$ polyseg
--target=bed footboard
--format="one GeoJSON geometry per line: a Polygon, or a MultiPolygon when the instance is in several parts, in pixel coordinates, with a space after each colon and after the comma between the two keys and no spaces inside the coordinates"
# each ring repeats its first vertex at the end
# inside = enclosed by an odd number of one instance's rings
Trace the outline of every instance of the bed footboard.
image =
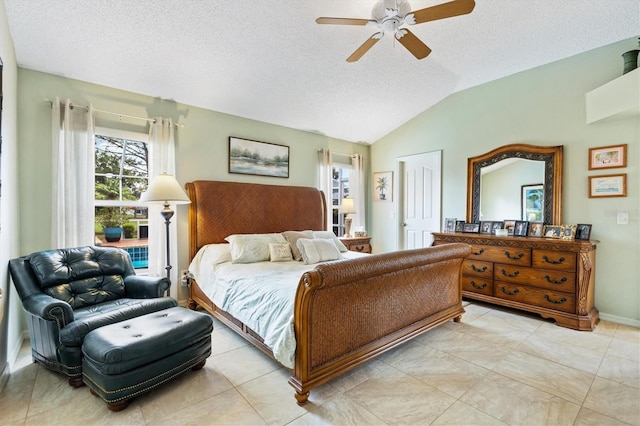
{"type": "Polygon", "coordinates": [[[310,390],[400,344],[451,319],[459,321],[463,313],[460,274],[462,261],[471,253],[467,244],[451,244],[436,247],[380,254],[343,262],[320,264],[302,276],[297,290],[294,312],[294,324],[297,342],[294,374],[288,382],[294,387],[298,404],[305,404],[310,390]]]}

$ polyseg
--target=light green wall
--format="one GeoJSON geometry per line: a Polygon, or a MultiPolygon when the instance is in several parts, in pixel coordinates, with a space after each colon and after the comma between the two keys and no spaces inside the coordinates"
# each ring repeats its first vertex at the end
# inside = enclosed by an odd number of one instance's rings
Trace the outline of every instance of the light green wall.
{"type": "Polygon", "coordinates": [[[1,169],[0,228],[0,289],[2,293],[0,300],[0,392],[7,378],[9,363],[15,359],[19,350],[22,337],[21,320],[23,316],[20,301],[8,278],[8,260],[18,255],[18,228],[17,153],[18,149],[17,132],[17,105],[18,99],[17,88],[18,70],[12,40],[9,33],[7,19],[3,0],[0,0],[0,58],[3,64],[2,77],[2,126],[0,130],[2,137],[1,169]]]}
{"type": "MultiPolygon", "coordinates": [[[[194,180],[216,180],[264,183],[278,185],[317,186],[317,151],[323,147],[347,154],[361,153],[365,158],[369,158],[369,146],[350,143],[320,135],[233,116],[186,105],[25,69],[19,69],[18,89],[20,94],[18,122],[20,138],[19,167],[20,197],[19,205],[22,221],[19,227],[21,244],[20,251],[25,254],[50,247],[51,201],[49,183],[51,172],[51,107],[44,99],[68,98],[80,105],[93,104],[95,109],[139,117],[171,117],[174,121],[185,125],[176,129],[176,177],[181,184],[194,180]],[[290,175],[289,179],[228,174],[228,136],[236,136],[249,139],[286,145],[290,147],[290,175]]],[[[178,206],[173,222],[177,224],[179,260],[178,270],[188,267],[188,237],[187,206],[178,206]]],[[[145,122],[98,113],[96,119],[97,126],[112,126],[138,132],[149,133],[145,122]]],[[[181,287],[179,299],[187,298],[186,292],[181,287]]]]}
{"type": "MultiPolygon", "coordinates": [[[[564,145],[563,223],[593,223],[592,238],[602,241],[597,248],[595,305],[604,317],[640,326],[640,198],[639,194],[640,134],[640,117],[605,120],[587,125],[584,94],[620,76],[623,68],[621,54],[637,45],[636,38],[624,41],[453,94],[372,145],[371,152],[371,168],[373,172],[395,170],[397,157],[443,149],[443,190],[442,217],[466,217],[466,194],[467,158],[479,155],[505,144],[522,143],[550,146],[564,145]],[[628,174],[628,196],[624,198],[589,199],[587,192],[589,175],[606,174],[609,170],[590,172],[587,166],[588,148],[628,143],[628,167],[611,171],[628,174]],[[616,225],[616,214],[620,211],[630,212],[630,225],[616,225]]],[[[374,251],[388,251],[396,249],[397,222],[388,219],[398,207],[394,204],[373,203],[371,230],[374,251]]]]}

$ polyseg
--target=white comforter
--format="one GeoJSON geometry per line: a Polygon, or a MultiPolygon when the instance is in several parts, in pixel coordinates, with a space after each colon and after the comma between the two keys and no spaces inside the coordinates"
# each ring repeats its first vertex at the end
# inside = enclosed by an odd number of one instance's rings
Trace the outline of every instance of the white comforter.
{"type": "MultiPolygon", "coordinates": [[[[214,244],[203,247],[190,263],[189,270],[202,290],[216,306],[229,313],[259,334],[281,364],[292,369],[294,365],[296,343],[293,325],[293,311],[295,294],[300,278],[304,272],[312,269],[314,265],[306,265],[300,261],[278,262],[261,262],[246,264],[232,264],[229,244],[214,244]]],[[[345,259],[365,256],[359,253],[349,251],[342,254],[345,259]]]]}

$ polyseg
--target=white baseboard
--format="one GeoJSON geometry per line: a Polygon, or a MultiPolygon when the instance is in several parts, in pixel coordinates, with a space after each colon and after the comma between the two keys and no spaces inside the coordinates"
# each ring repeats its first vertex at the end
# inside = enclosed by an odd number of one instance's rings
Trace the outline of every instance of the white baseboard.
{"type": "Polygon", "coordinates": [[[601,312],[599,314],[600,319],[633,327],[640,328],[640,320],[633,319],[605,313],[601,312]]]}

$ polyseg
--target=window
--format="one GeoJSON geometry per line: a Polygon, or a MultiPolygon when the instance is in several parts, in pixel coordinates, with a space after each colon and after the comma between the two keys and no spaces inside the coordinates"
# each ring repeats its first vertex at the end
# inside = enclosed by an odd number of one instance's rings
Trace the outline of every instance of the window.
{"type": "Polygon", "coordinates": [[[350,167],[347,165],[338,165],[334,164],[332,171],[332,203],[333,231],[335,235],[339,237],[343,236],[345,232],[344,221],[344,215],[339,213],[339,209],[343,198],[348,197],[349,195],[349,181],[350,167]]]}
{"type": "Polygon", "coordinates": [[[128,251],[136,268],[146,268],[148,264],[148,226],[146,206],[138,201],[143,191],[147,189],[149,178],[149,150],[148,137],[144,134],[118,131],[113,129],[96,129],[95,144],[95,213],[96,220],[95,233],[96,243],[121,247],[128,251]]]}

